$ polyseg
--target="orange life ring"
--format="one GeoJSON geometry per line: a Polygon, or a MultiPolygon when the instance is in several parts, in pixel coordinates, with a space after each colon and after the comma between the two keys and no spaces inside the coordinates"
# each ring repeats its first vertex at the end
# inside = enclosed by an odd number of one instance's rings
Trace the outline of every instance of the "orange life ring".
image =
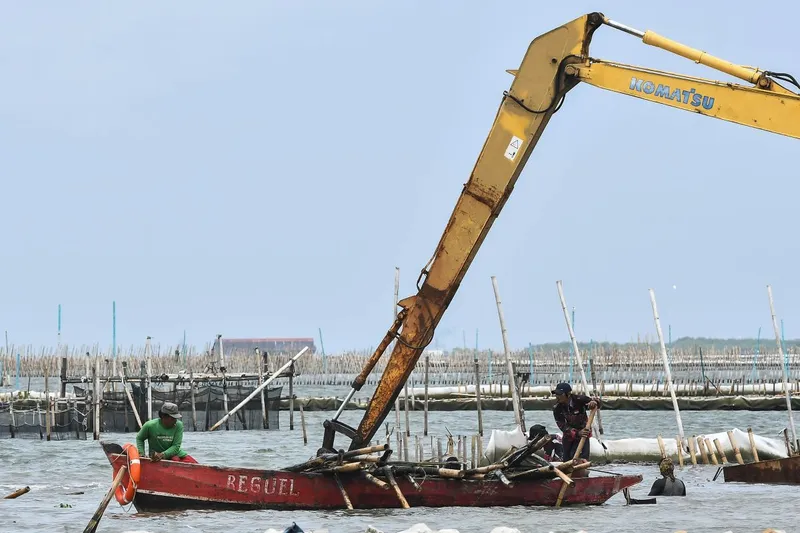
{"type": "Polygon", "coordinates": [[[128,471],[127,475],[123,476],[123,480],[117,487],[115,494],[116,500],[123,506],[132,502],[136,491],[136,486],[139,482],[141,473],[140,456],[137,447],[132,444],[128,443],[123,446],[123,452],[127,454],[128,460],[128,471]]]}

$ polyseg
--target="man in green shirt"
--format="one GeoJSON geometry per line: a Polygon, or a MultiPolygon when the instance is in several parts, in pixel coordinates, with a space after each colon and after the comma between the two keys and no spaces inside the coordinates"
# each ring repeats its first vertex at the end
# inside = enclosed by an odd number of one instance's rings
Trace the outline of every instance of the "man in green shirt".
{"type": "Polygon", "coordinates": [[[181,420],[182,416],[174,403],[165,402],[159,412],[159,418],[150,420],[145,423],[137,434],[137,448],[140,456],[145,457],[144,441],[147,441],[151,460],[155,462],[162,460],[180,461],[190,463],[198,463],[186,451],[181,448],[183,435],[183,424],[181,420]]]}

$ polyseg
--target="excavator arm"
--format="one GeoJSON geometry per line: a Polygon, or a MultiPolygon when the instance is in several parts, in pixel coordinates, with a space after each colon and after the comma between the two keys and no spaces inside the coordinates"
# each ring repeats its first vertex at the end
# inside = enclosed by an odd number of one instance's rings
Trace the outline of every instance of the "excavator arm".
{"type": "Polygon", "coordinates": [[[350,450],[368,445],[388,414],[426,346],[432,341],[435,329],[444,314],[481,245],[508,198],[530,155],[553,114],[559,109],[567,92],[581,82],[609,90],[800,139],[800,96],[779,85],[775,79],[797,84],[791,76],[735,65],[649,32],[641,32],[609,20],[601,13],[590,13],[533,39],[518,69],[508,71],[515,76],[510,89],[504,93],[498,112],[469,179],[465,185],[434,253],[417,282],[417,294],[399,302],[400,311],[395,322],[352,385],[352,389],[333,419],[324,422],[325,434],[321,451],[333,450],[335,433],[342,433],[351,439],[350,450]],[[593,32],[604,24],[642,38],[644,42],[667,50],[750,82],[753,87],[717,82],[593,59],[588,53],[593,32]],[[394,339],[395,344],[383,374],[357,429],[337,421],[339,416],[354,393],[360,389],[384,352],[394,339]]]}

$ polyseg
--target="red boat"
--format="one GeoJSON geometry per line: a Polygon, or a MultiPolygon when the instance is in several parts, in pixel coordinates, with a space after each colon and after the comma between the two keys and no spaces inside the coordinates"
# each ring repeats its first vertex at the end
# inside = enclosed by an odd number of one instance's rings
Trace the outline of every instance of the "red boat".
{"type": "MultiPolygon", "coordinates": [[[[347,508],[337,477],[355,509],[394,508],[401,507],[397,494],[365,480],[357,475],[342,475],[335,477],[331,474],[243,468],[231,468],[167,461],[152,462],[143,456],[140,460],[140,477],[132,503],[139,512],[150,512],[192,509],[299,509],[314,510],[347,508]]],[[[472,480],[468,479],[418,478],[419,491],[409,479],[398,476],[396,482],[410,507],[509,506],[554,506],[563,482],[559,478],[544,480],[515,479],[513,488],[506,487],[499,479],[472,480]]],[[[600,505],[621,490],[641,482],[641,475],[609,475],[594,477],[573,477],[574,484],[566,492],[562,505],[600,505]]],[[[103,442],[102,446],[116,474],[120,467],[128,465],[128,458],[119,444],[103,442]]],[[[123,477],[123,486],[129,481],[127,472],[123,477]]]]}

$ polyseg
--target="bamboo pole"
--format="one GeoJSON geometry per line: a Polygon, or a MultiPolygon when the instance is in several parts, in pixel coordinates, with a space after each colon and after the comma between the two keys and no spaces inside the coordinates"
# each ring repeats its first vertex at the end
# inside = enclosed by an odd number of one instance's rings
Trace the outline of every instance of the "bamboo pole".
{"type": "Polygon", "coordinates": [[[348,495],[343,486],[339,477],[338,473],[333,473],[334,477],[341,494],[348,510],[352,510],[353,506],[348,495]]]}
{"type": "Polygon", "coordinates": [[[682,445],[681,441],[680,436],[676,436],[677,455],[679,463],[680,468],[684,468],[684,463],[682,445]]]}
{"type": "Polygon", "coordinates": [[[111,486],[84,530],[84,533],[93,533],[95,532],[104,513],[110,501],[121,482],[124,474],[127,470],[127,466],[122,465],[118,471],[113,481],[111,486]]]}
{"type": "Polygon", "coordinates": [[[302,402],[299,402],[299,407],[301,422],[304,446],[307,445],[308,440],[307,437],[306,423],[305,422],[304,411],[302,402]]]}
{"type": "MultiPolygon", "coordinates": [[[[228,403],[226,371],[222,335],[218,333],[217,337],[219,352],[219,366],[222,377],[223,407],[223,409],[228,413],[228,403]]],[[[226,431],[229,430],[228,418],[225,418],[225,427],[226,431]]],[[[291,426],[291,411],[290,414],[290,430],[291,426]]],[[[290,382],[290,389],[291,387],[291,380],[290,382]]],[[[291,390],[290,395],[291,397],[291,390]]]]}
{"type": "MultiPolygon", "coordinates": [[[[690,457],[692,465],[697,465],[697,456],[695,446],[696,438],[693,434],[689,440],[688,438],[688,444],[690,452],[690,457]]],[[[678,438],[680,439],[680,435],[678,438]]]]}
{"type": "Polygon", "coordinates": [[[49,389],[49,373],[50,375],[49,365],[48,365],[45,372],[45,393],[46,407],[45,411],[46,423],[46,440],[49,441],[51,440],[51,416],[50,418],[51,409],[49,389]]]}
{"type": "Polygon", "coordinates": [[[122,373],[120,374],[121,386],[126,395],[126,396],[134,414],[137,425],[137,430],[142,428],[142,424],[141,419],[139,413],[127,384],[126,373],[127,375],[127,362],[123,361],[122,364],[122,373]]]}
{"type": "Polygon", "coordinates": [[[152,374],[151,359],[151,337],[147,335],[145,348],[146,368],[147,410],[147,420],[153,419],[152,398],[152,393],[151,378],[152,374]]]}
{"type": "Polygon", "coordinates": [[[429,356],[426,352],[425,359],[424,388],[424,436],[428,436],[428,421],[429,399],[429,356]]]}
{"type": "Polygon", "coordinates": [[[649,289],[650,297],[654,319],[658,335],[665,372],[665,376],[670,393],[676,418],[681,442],[684,440],[684,431],[679,408],[671,376],[669,362],[663,337],[655,296],[653,289],[649,289]]]}
{"type": "Polygon", "coordinates": [[[514,369],[512,364],[508,339],[502,308],[496,277],[492,275],[491,279],[496,300],[496,304],[500,323],[509,380],[509,387],[511,388],[512,400],[516,423],[524,434],[526,431],[524,417],[524,413],[521,408],[519,399],[519,395],[514,376],[514,369]]]}
{"type": "Polygon", "coordinates": [[[26,486],[25,488],[19,489],[4,497],[3,499],[15,499],[22,495],[26,494],[30,491],[30,487],[26,486]]]}
{"type": "MultiPolygon", "coordinates": [[[[582,450],[586,442],[586,437],[581,437],[580,441],[572,458],[573,463],[579,458],[582,450]]],[[[561,506],[564,496],[569,485],[565,480],[559,493],[556,503],[557,508],[561,506]]],[[[596,406],[591,411],[584,429],[591,429],[597,408],[596,406]]],[[[556,469],[556,473],[558,474],[558,469],[556,469]]]]}
{"type": "Polygon", "coordinates": [[[712,463],[712,464],[717,465],[719,464],[717,457],[711,442],[707,437],[704,437],[704,445],[706,449],[709,453],[712,463]]]}
{"type": "Polygon", "coordinates": [[[394,490],[401,505],[405,509],[411,508],[399,487],[396,481],[390,466],[385,469],[386,476],[391,486],[394,490]]]}
{"type": "Polygon", "coordinates": [[[657,440],[660,451],[661,457],[663,459],[667,457],[667,456],[664,443],[661,434],[657,435],[657,440]]]}
{"type": "MultiPolygon", "coordinates": [[[[562,280],[558,280],[556,284],[564,316],[572,346],[579,369],[581,382],[583,389],[583,394],[588,395],[593,394],[597,391],[590,393],[582,358],[574,332],[572,321],[568,312],[563,290],[562,280]]],[[[600,430],[598,427],[595,436],[601,443],[600,430]]],[[[600,414],[598,411],[597,419],[598,426],[600,425],[600,414]]]]}
{"type": "MultiPolygon", "coordinates": [[[[255,352],[257,363],[258,383],[260,386],[263,382],[263,373],[264,371],[263,364],[260,352],[260,348],[256,347],[255,352]]],[[[262,428],[265,429],[267,428],[267,418],[265,396],[263,388],[260,394],[260,401],[262,413],[262,428]]],[[[304,440],[305,438],[305,426],[304,428],[304,440]]]]}
{"type": "Polygon", "coordinates": [[[736,460],[738,464],[744,464],[744,461],[737,443],[733,435],[733,431],[727,431],[727,435],[731,444],[736,460]]]}
{"type": "MultiPolygon", "coordinates": [[[[397,266],[395,270],[394,292],[393,321],[396,321],[398,313],[399,289],[399,280],[400,270],[397,266]]],[[[395,412],[397,432],[399,433],[401,430],[400,405],[400,400],[399,395],[395,400],[395,412]]],[[[392,340],[392,351],[397,340],[392,340]]]]}
{"type": "Polygon", "coordinates": [[[268,378],[235,407],[230,411],[221,419],[210,428],[210,431],[217,429],[221,424],[226,422],[228,418],[234,414],[259,393],[263,388],[267,386],[285,370],[291,366],[296,360],[306,352],[309,348],[306,346],[286,363],[276,372],[268,378]]]}
{"type": "Polygon", "coordinates": [[[748,436],[750,444],[752,454],[754,459],[754,462],[759,463],[758,451],[756,446],[753,432],[752,428],[748,428],[748,436]]]}
{"type": "Polygon", "coordinates": [[[193,431],[197,431],[197,421],[196,402],[195,383],[193,377],[193,373],[191,365],[190,367],[190,399],[191,403],[192,417],[193,431]]]}
{"type": "Polygon", "coordinates": [[[475,386],[476,402],[478,422],[478,433],[482,438],[483,434],[482,406],[481,397],[481,385],[479,363],[476,350],[474,357],[475,386]]]}
{"type": "Polygon", "coordinates": [[[728,463],[729,462],[733,462],[728,460],[726,454],[725,456],[724,450],[718,438],[715,438],[713,442],[714,445],[716,449],[719,454],[722,464],[728,463]]]}
{"type": "Polygon", "coordinates": [[[95,360],[94,377],[94,395],[95,397],[94,402],[95,406],[94,411],[93,440],[99,440],[100,430],[100,410],[102,394],[100,386],[100,358],[96,356],[95,360]]]}
{"type": "Polygon", "coordinates": [[[792,436],[793,447],[797,445],[797,436],[793,416],[791,404],[791,392],[788,383],[788,371],[787,366],[784,360],[784,351],[778,326],[774,305],[771,286],[767,285],[768,296],[772,323],[776,339],[782,373],[782,381],[787,408],[787,412],[789,420],[789,426],[792,436]]]}

